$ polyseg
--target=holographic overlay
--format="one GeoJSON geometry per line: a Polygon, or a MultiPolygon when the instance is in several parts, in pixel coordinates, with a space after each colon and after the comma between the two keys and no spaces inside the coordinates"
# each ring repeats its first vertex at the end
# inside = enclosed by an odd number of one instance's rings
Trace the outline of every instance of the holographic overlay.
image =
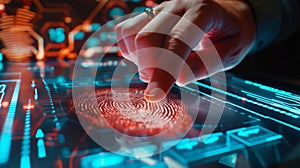
{"type": "Polygon", "coordinates": [[[119,89],[112,92],[110,88],[104,88],[100,89],[97,89],[95,94],[97,102],[93,104],[89,101],[93,95],[88,95],[84,94],[80,97],[76,98],[76,104],[81,110],[80,114],[92,120],[101,120],[101,117],[105,119],[109,125],[105,125],[104,123],[95,122],[101,127],[108,127],[113,128],[122,133],[134,136],[152,136],[165,131],[167,136],[173,136],[187,130],[191,127],[192,119],[190,115],[188,114],[186,105],[178,99],[177,95],[170,94],[165,101],[151,103],[146,101],[143,94],[144,90],[140,88],[130,88],[129,92],[123,89],[119,89]]]}
{"type": "MultiPolygon", "coordinates": [[[[172,140],[169,148],[177,144],[187,133],[194,123],[198,113],[200,102],[199,95],[192,95],[183,88],[180,87],[176,94],[170,93],[162,102],[152,103],[146,102],[143,97],[144,88],[132,88],[130,84],[141,69],[139,69],[131,63],[127,64],[125,60],[121,61],[118,66],[114,69],[111,82],[108,87],[102,88],[96,88],[95,84],[97,76],[97,70],[102,67],[87,68],[82,66],[85,61],[90,60],[97,62],[101,62],[110,49],[114,47],[117,43],[110,41],[106,41],[92,47],[84,44],[76,61],[73,77],[73,91],[72,89],[74,108],[79,120],[86,132],[91,138],[105,149],[119,154],[137,158],[155,155],[169,149],[167,148],[161,148],[162,143],[172,140]],[[95,131],[95,127],[99,129],[104,128],[111,128],[104,135],[99,131],[95,131]],[[87,82],[90,85],[80,85],[87,82]],[[127,65],[125,70],[123,64],[127,65]]],[[[179,69],[183,68],[186,74],[193,74],[192,71],[182,58],[170,51],[161,47],[152,47],[138,50],[132,54],[131,58],[142,60],[145,52],[149,51],[153,53],[153,61],[147,62],[141,62],[144,68],[156,68],[161,69],[167,72],[175,78],[177,78],[179,73],[179,69]],[[173,65],[182,65],[180,67],[173,65]]],[[[215,49],[205,56],[198,54],[204,65],[210,77],[211,86],[227,91],[225,86],[217,83],[222,79],[222,83],[226,83],[225,73],[221,72],[217,74],[218,78],[212,76],[220,70],[224,69],[218,52],[215,49]]],[[[207,117],[203,124],[217,125],[223,112],[226,96],[211,90],[211,95],[221,100],[224,104],[216,106],[210,104],[207,117]]],[[[115,29],[110,24],[117,24],[138,14],[131,14],[111,21],[104,25],[89,38],[99,38],[102,33],[109,32],[115,29]]],[[[205,34],[197,26],[187,20],[176,15],[161,12],[160,15],[164,15],[172,19],[191,25],[190,34],[205,34]]],[[[185,38],[180,40],[191,48],[195,47],[194,39],[185,38]]],[[[150,33],[158,33],[170,36],[170,31],[163,28],[150,33]]],[[[205,130],[205,134],[212,133],[216,129],[212,126],[211,130],[205,130]]],[[[198,86],[190,83],[189,87],[198,91],[198,86]]],[[[127,35],[129,36],[139,33],[133,30],[127,35]]],[[[202,50],[194,52],[199,54],[202,50]]],[[[195,77],[192,81],[197,81],[195,77]]],[[[204,133],[200,130],[200,135],[204,133]]],[[[140,13],[142,16],[146,13],[140,13]]]]}

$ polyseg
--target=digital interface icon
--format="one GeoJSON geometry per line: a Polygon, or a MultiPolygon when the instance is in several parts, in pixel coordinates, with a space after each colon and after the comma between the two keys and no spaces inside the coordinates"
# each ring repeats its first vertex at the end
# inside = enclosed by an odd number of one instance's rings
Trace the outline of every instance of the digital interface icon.
{"type": "Polygon", "coordinates": [[[282,139],[282,135],[275,133],[263,127],[259,126],[251,126],[253,127],[248,127],[227,131],[227,134],[238,141],[241,142],[246,145],[251,147],[252,146],[258,145],[274,141],[282,139]]]}

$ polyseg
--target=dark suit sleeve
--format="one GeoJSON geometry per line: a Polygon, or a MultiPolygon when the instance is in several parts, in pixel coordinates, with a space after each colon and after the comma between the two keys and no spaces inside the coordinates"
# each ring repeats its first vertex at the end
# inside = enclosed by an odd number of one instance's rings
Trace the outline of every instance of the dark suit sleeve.
{"type": "Polygon", "coordinates": [[[270,44],[278,42],[286,38],[296,31],[299,31],[300,19],[300,0],[247,0],[253,11],[257,26],[257,32],[255,44],[251,52],[254,53],[264,48],[270,44]]]}

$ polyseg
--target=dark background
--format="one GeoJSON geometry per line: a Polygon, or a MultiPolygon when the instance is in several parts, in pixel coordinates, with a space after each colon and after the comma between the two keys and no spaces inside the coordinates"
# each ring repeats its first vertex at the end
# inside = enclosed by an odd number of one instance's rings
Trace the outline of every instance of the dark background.
{"type": "Polygon", "coordinates": [[[287,83],[299,86],[300,89],[300,45],[299,40],[300,36],[300,32],[298,32],[293,34],[287,39],[278,43],[271,45],[259,52],[253,55],[249,55],[236,67],[230,71],[244,76],[248,76],[251,78],[257,78],[257,80],[265,78],[272,79],[273,82],[283,83],[287,83]]]}

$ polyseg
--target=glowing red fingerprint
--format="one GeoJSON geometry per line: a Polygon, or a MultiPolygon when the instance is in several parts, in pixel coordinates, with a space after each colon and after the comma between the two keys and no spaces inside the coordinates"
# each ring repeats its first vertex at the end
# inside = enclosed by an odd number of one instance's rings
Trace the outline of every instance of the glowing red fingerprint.
{"type": "Polygon", "coordinates": [[[166,135],[174,135],[186,131],[191,127],[192,119],[188,113],[186,105],[174,95],[170,95],[163,101],[155,103],[148,102],[144,99],[143,90],[135,88],[130,90],[118,89],[110,90],[112,89],[99,89],[94,93],[96,94],[84,95],[75,99],[77,101],[73,104],[80,109],[79,115],[83,115],[94,123],[98,123],[99,125],[111,127],[123,133],[134,136],[150,136],[158,134],[162,132],[166,135]],[[88,101],[96,95],[96,103],[92,103],[88,101]],[[102,122],[104,118],[107,122],[102,122]],[[109,126],[104,124],[108,122],[109,126]]]}

